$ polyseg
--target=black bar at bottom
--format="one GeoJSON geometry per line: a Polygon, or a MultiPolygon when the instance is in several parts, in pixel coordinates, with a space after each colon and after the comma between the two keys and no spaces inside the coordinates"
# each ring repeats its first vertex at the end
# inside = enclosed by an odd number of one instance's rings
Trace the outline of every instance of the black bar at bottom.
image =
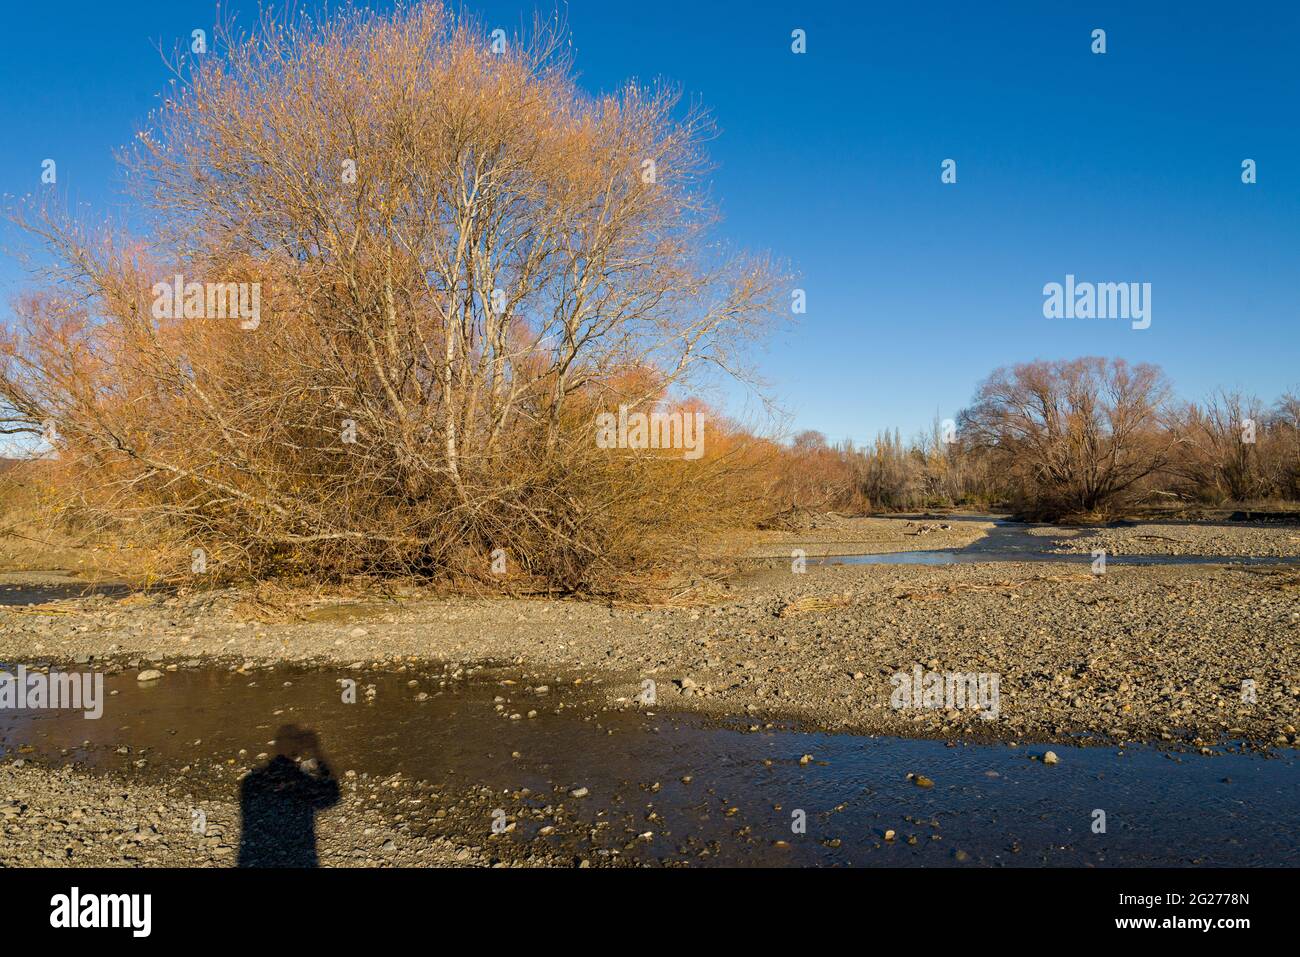
{"type": "Polygon", "coordinates": [[[1186,939],[1192,935],[1229,944],[1242,933],[1290,926],[1284,908],[1292,873],[1284,870],[1201,869],[1029,870],[574,870],[150,870],[0,870],[7,943],[34,936],[115,939],[127,945],[183,941],[320,943],[336,934],[361,935],[367,948],[382,940],[404,941],[413,933],[471,927],[551,941],[570,933],[591,941],[595,929],[624,930],[624,944],[658,927],[716,926],[733,943],[752,935],[760,939],[777,924],[809,929],[839,923],[952,933],[963,925],[986,933],[1040,931],[1059,941],[1128,936],[1186,939]],[[113,922],[117,927],[71,927],[73,923],[113,922]],[[148,895],[146,937],[144,898],[115,895],[148,895]]]}

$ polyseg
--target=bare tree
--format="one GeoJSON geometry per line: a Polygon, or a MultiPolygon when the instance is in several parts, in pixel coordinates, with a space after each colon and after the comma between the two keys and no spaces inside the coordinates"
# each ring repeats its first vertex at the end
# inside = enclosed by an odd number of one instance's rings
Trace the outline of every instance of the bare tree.
{"type": "Polygon", "coordinates": [[[1246,501],[1269,492],[1271,483],[1265,473],[1263,448],[1269,441],[1269,425],[1263,404],[1257,397],[1244,395],[1240,392],[1223,390],[1202,406],[1190,403],[1170,416],[1170,429],[1178,439],[1179,447],[1170,464],[1170,471],[1177,477],[1188,483],[1193,493],[1217,502],[1227,500],[1246,501]]]}
{"type": "Polygon", "coordinates": [[[1006,477],[1027,510],[1044,517],[1103,512],[1120,504],[1166,462],[1174,440],[1159,430],[1161,412],[1170,390],[1158,367],[1093,357],[1064,361],[1038,361],[996,370],[977,390],[974,405],[962,414],[960,429],[972,446],[989,452],[1005,470],[1006,477]]]}
{"type": "Polygon", "coordinates": [[[248,568],[285,560],[314,567],[480,568],[483,553],[500,545],[546,579],[576,587],[726,511],[726,462],[683,463],[595,448],[592,417],[608,408],[657,409],[721,374],[743,376],[743,348],[773,314],[783,280],[767,261],[723,252],[710,238],[717,216],[703,189],[710,119],[667,86],[633,86],[595,98],[575,86],[559,23],[541,21],[528,36],[499,37],[429,1],[386,16],[351,9],[324,22],[264,18],[251,33],[222,30],[215,53],[177,66],[174,87],[124,159],[146,238],[89,233],[46,209],[19,211],[18,218],[62,258],[66,292],[26,298],[18,310],[22,328],[4,342],[0,386],[10,427],[37,431],[53,421],[62,458],[82,465],[82,484],[106,488],[105,507],[159,519],[189,540],[229,549],[248,568]],[[159,290],[175,274],[188,283],[243,283],[262,291],[257,327],[194,310],[159,316],[159,290]]]}
{"type": "Polygon", "coordinates": [[[1276,403],[1269,418],[1269,442],[1267,462],[1267,469],[1273,486],[1279,493],[1292,500],[1300,499],[1300,393],[1293,390],[1283,395],[1276,403]]]}

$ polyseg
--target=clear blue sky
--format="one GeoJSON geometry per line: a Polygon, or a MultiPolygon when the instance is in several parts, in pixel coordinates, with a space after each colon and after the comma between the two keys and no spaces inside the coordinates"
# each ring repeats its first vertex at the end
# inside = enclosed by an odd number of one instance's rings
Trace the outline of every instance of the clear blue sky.
{"type": "MultiPolygon", "coordinates": [[[[773,340],[757,363],[798,427],[861,440],[894,425],[907,434],[967,403],[978,381],[999,364],[1097,353],[1162,364],[1183,396],[1198,397],[1219,385],[1244,387],[1271,399],[1300,377],[1300,3],[1133,3],[803,3],[754,0],[635,3],[575,0],[566,5],[581,82],[592,90],[611,89],[629,77],[672,79],[711,108],[723,133],[712,149],[726,238],[751,249],[768,249],[793,263],[808,294],[808,314],[773,340]],[[1069,273],[1083,280],[1152,282],[1152,328],[1135,332],[1124,322],[1044,319],[1042,286],[1069,273]],[[940,184],[940,163],[957,160],[958,184],[940,184]],[[1240,183],[1244,158],[1258,161],[1258,184],[1240,183]],[[790,53],[793,28],[807,30],[808,53],[790,53]],[[1092,29],[1107,30],[1107,54],[1090,53],[1092,29]]],[[[60,186],[95,213],[110,211],[120,195],[111,149],[129,140],[164,86],[166,73],[157,51],[215,21],[213,0],[7,4],[0,21],[0,192],[20,195],[36,189],[43,158],[58,160],[60,186]]],[[[483,1],[465,7],[492,25],[514,27],[551,3],[483,1]]],[[[0,300],[7,302],[24,278],[8,255],[0,266],[0,300]]],[[[226,3],[248,23],[256,3],[226,3]]]]}

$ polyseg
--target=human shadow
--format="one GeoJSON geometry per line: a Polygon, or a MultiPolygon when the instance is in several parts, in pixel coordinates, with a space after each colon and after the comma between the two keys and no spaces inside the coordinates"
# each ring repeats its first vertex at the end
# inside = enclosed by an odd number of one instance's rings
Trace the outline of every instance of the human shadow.
{"type": "Polygon", "coordinates": [[[340,796],[339,786],[320,748],[315,732],[286,724],[275,735],[276,753],[267,763],[251,772],[241,784],[241,832],[237,866],[265,868],[276,867],[305,868],[318,867],[316,815],[338,803],[340,796]]]}

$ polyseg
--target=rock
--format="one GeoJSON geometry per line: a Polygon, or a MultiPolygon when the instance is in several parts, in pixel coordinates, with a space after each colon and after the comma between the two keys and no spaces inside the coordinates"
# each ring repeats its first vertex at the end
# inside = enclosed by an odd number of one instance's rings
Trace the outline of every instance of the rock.
{"type": "Polygon", "coordinates": [[[1043,763],[1047,765],[1053,765],[1057,764],[1059,760],[1055,752],[1048,750],[1043,757],[1043,763]]]}
{"type": "Polygon", "coordinates": [[[934,784],[933,780],[922,774],[916,774],[911,776],[912,782],[917,786],[923,788],[932,788],[934,784]]]}
{"type": "Polygon", "coordinates": [[[580,787],[570,790],[569,794],[572,798],[584,798],[590,793],[587,787],[580,787]]]}
{"type": "Polygon", "coordinates": [[[148,669],[137,673],[137,681],[142,682],[149,682],[159,680],[163,677],[163,673],[155,669],[148,669]]]}

